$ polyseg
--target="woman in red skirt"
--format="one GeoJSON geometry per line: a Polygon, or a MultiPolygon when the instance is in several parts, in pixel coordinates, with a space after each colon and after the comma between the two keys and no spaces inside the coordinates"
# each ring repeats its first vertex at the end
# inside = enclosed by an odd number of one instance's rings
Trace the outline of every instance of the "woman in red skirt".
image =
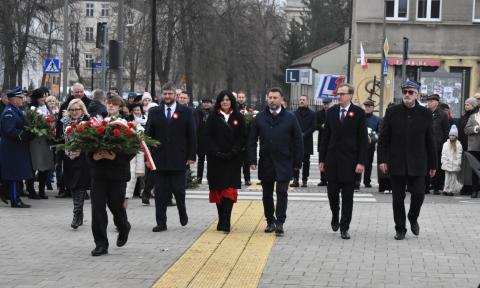
{"type": "Polygon", "coordinates": [[[230,221],[233,205],[237,200],[238,191],[241,187],[241,170],[246,142],[246,133],[245,122],[243,116],[237,109],[236,99],[230,91],[222,91],[217,97],[213,112],[207,120],[204,138],[207,142],[205,147],[208,147],[207,158],[207,176],[210,192],[209,197],[210,203],[216,203],[219,219],[217,227],[218,231],[230,232],[230,221]]]}

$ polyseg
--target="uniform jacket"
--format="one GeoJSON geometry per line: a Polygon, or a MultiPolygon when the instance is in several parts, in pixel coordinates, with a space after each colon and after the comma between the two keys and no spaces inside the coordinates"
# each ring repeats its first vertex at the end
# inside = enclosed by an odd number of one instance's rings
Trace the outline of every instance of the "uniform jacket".
{"type": "Polygon", "coordinates": [[[316,129],[317,124],[316,121],[316,117],[315,112],[308,108],[303,108],[299,107],[294,113],[298,121],[302,131],[304,146],[304,153],[312,155],[313,153],[313,133],[316,129]]]}
{"type": "Polygon", "coordinates": [[[364,110],[352,103],[346,113],[345,119],[343,123],[340,122],[340,107],[338,104],[329,108],[326,119],[325,128],[322,137],[321,148],[319,154],[319,161],[324,163],[326,175],[328,181],[349,183],[355,181],[355,169],[357,164],[366,165],[368,141],[367,130],[364,110]]]}
{"type": "Polygon", "coordinates": [[[447,140],[443,145],[441,159],[441,166],[442,170],[450,172],[457,172],[461,170],[462,158],[462,151],[463,153],[462,147],[460,141],[456,140],[454,144],[456,147],[456,151],[454,151],[451,147],[450,140],[447,140]]]}
{"type": "Polygon", "coordinates": [[[207,155],[207,177],[210,190],[219,190],[227,188],[241,188],[241,169],[244,158],[243,152],[246,144],[245,122],[243,115],[236,111],[231,113],[227,123],[222,113],[215,111],[208,118],[205,129],[206,144],[208,148],[207,155]]]}
{"type": "Polygon", "coordinates": [[[159,171],[185,171],[187,160],[195,161],[197,148],[197,143],[195,123],[192,111],[189,107],[184,106],[177,103],[175,111],[172,111],[172,115],[169,122],[165,115],[165,106],[162,102],[160,106],[154,107],[149,110],[145,133],[149,136],[160,141],[160,145],[156,147],[152,148],[152,156],[159,171]]]}
{"type": "Polygon", "coordinates": [[[5,180],[16,181],[33,178],[31,159],[29,148],[29,142],[31,139],[30,134],[25,132],[24,127],[24,117],[23,110],[12,105],[8,104],[4,110],[0,117],[0,135],[1,139],[0,146],[0,162],[2,179],[5,180]]]}
{"type": "Polygon", "coordinates": [[[448,135],[450,130],[450,124],[448,114],[439,107],[437,107],[437,108],[433,113],[432,111],[433,127],[433,132],[437,149],[440,150],[442,147],[444,142],[448,139],[448,135]]]}
{"type": "Polygon", "coordinates": [[[268,107],[264,111],[259,113],[251,124],[248,145],[248,158],[250,164],[257,165],[257,141],[259,138],[260,146],[258,165],[258,176],[260,180],[271,181],[290,181],[293,177],[293,167],[300,168],[303,158],[303,138],[301,133],[301,129],[295,116],[291,113],[282,108],[280,113],[274,118],[268,107]]]}
{"type": "Polygon", "coordinates": [[[437,169],[437,150],[433,134],[432,122],[432,114],[427,108],[423,107],[417,102],[414,107],[409,109],[403,104],[397,105],[387,109],[379,139],[377,151],[378,151],[378,164],[387,163],[390,175],[397,176],[426,176],[429,169],[437,169]]]}

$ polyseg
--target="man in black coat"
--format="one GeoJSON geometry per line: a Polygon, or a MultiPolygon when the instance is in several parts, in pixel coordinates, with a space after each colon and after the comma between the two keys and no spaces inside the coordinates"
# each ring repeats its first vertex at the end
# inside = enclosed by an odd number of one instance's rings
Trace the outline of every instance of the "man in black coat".
{"type": "MultiPolygon", "coordinates": [[[[250,113],[245,92],[243,91],[239,91],[237,95],[237,106],[238,110],[242,113],[250,113]]],[[[250,166],[249,167],[247,156],[248,158],[247,152],[245,147],[244,156],[244,161],[242,167],[244,177],[245,185],[250,187],[251,183],[250,166]]],[[[248,136],[250,129],[250,123],[249,123],[245,126],[246,130],[245,133],[248,140],[248,136]]]]}
{"type": "MultiPolygon", "coordinates": [[[[435,140],[437,157],[440,161],[441,157],[443,144],[447,141],[450,128],[449,118],[447,113],[441,109],[440,104],[440,96],[437,94],[432,94],[427,97],[427,106],[431,113],[433,121],[433,135],[435,140]]],[[[443,190],[445,175],[444,171],[441,169],[441,165],[439,165],[435,176],[430,180],[427,175],[426,182],[426,192],[428,195],[431,183],[431,185],[434,191],[433,191],[435,195],[440,195],[440,190],[443,190]]]]}
{"type": "Polygon", "coordinates": [[[288,182],[293,178],[293,169],[301,166],[303,154],[303,140],[300,127],[296,118],[292,113],[286,111],[281,105],[283,98],[283,91],[279,88],[271,88],[268,93],[268,107],[262,112],[260,112],[252,123],[248,145],[248,151],[249,161],[252,170],[257,170],[257,140],[260,139],[260,146],[258,166],[258,177],[262,184],[264,209],[267,225],[265,232],[268,233],[275,231],[278,236],[284,233],[283,225],[286,219],[288,182]],[[275,209],[273,198],[273,189],[276,182],[277,208],[275,209]]]}
{"type": "Polygon", "coordinates": [[[101,119],[105,118],[108,114],[106,108],[106,96],[104,91],[100,89],[96,89],[93,93],[93,95],[92,100],[90,104],[87,108],[90,117],[95,117],[99,119],[101,119]]]}
{"type": "Polygon", "coordinates": [[[403,103],[392,107],[387,110],[385,115],[378,145],[378,160],[380,172],[390,174],[393,202],[394,219],[396,232],[395,239],[400,240],[405,239],[406,229],[406,219],[404,203],[405,193],[407,185],[411,196],[410,208],[408,216],[411,226],[411,230],[414,235],[418,235],[420,230],[417,220],[424,200],[425,186],[425,176],[434,177],[437,167],[437,158],[432,126],[432,116],[430,111],[420,105],[417,101],[419,84],[412,81],[407,81],[401,84],[403,103]]]}
{"type": "Polygon", "coordinates": [[[76,99],[81,99],[87,108],[87,110],[90,105],[91,101],[85,94],[85,92],[83,84],[79,83],[75,83],[72,87],[72,96],[69,97],[61,104],[60,109],[60,113],[63,113],[64,110],[66,110],[71,100],[76,99]]]}
{"type": "MultiPolygon", "coordinates": [[[[317,128],[318,132],[317,147],[317,152],[320,152],[320,148],[321,144],[322,134],[325,128],[325,124],[326,116],[327,112],[330,107],[332,103],[332,99],[330,98],[325,98],[323,99],[322,100],[323,108],[320,110],[316,112],[317,128]]],[[[321,180],[322,181],[317,184],[317,186],[327,186],[327,182],[325,172],[320,172],[321,180]]]]}
{"type": "MultiPolygon", "coordinates": [[[[310,157],[313,153],[313,133],[316,129],[316,117],[315,112],[308,108],[308,96],[302,95],[299,99],[299,107],[294,113],[300,125],[302,132],[304,148],[303,164],[302,177],[302,187],[307,187],[307,183],[309,174],[310,162],[310,157]]],[[[294,173],[294,179],[292,184],[290,184],[290,187],[299,187],[299,178],[300,170],[295,168],[294,173]]]]}
{"type": "Polygon", "coordinates": [[[152,156],[157,168],[155,172],[155,195],[156,217],[157,226],[152,229],[153,233],[167,230],[167,219],[166,210],[170,195],[173,191],[179,213],[181,226],[185,226],[188,222],[188,216],[186,210],[185,201],[186,165],[190,165],[194,163],[197,143],[194,117],[191,108],[178,104],[175,100],[175,88],[172,83],[167,83],[162,87],[163,101],[161,105],[150,109],[149,112],[145,133],[149,136],[160,141],[160,145],[152,149],[152,156]]]}
{"type": "Polygon", "coordinates": [[[197,181],[201,185],[204,172],[204,167],[205,159],[208,148],[205,142],[205,130],[206,122],[213,110],[212,107],[212,99],[209,97],[203,97],[201,105],[196,109],[194,114],[195,118],[198,143],[197,150],[198,159],[197,166],[197,181]]]}
{"type": "Polygon", "coordinates": [[[348,231],[352,216],[353,198],[356,174],[363,173],[367,157],[367,151],[368,139],[365,114],[364,110],[350,102],[354,92],[354,88],[351,84],[343,83],[338,86],[336,98],[337,97],[338,104],[329,109],[326,120],[325,127],[322,137],[321,147],[319,155],[319,165],[320,171],[325,171],[328,183],[327,188],[330,207],[332,214],[331,226],[334,232],[340,228],[342,239],[351,239],[348,231]],[[341,218],[339,222],[339,194],[341,190],[342,200],[341,218]]]}

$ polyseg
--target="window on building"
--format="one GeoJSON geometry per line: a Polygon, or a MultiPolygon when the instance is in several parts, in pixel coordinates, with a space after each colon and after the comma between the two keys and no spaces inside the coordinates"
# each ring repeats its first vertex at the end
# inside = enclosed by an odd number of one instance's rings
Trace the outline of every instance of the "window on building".
{"type": "Polygon", "coordinates": [[[479,22],[480,24],[480,0],[473,0],[473,22],[479,22]]]}
{"type": "Polygon", "coordinates": [[[108,17],[109,15],[109,4],[101,4],[101,16],[104,17],[108,17]]]}
{"type": "Polygon", "coordinates": [[[93,55],[91,54],[85,54],[85,66],[86,68],[90,68],[92,67],[93,59],[93,55]]]}
{"type": "Polygon", "coordinates": [[[89,17],[93,17],[94,8],[94,4],[92,3],[86,3],[86,16],[89,17]]]}
{"type": "Polygon", "coordinates": [[[422,20],[440,20],[441,10],[441,0],[418,0],[417,5],[417,19],[422,20]]]}
{"type": "Polygon", "coordinates": [[[85,29],[85,33],[86,37],[85,40],[89,42],[93,41],[94,40],[93,35],[93,27],[86,27],[85,29]]]}
{"type": "Polygon", "coordinates": [[[399,20],[401,19],[404,20],[408,19],[408,0],[387,0],[385,1],[386,9],[386,17],[390,19],[394,19],[399,20]]]}

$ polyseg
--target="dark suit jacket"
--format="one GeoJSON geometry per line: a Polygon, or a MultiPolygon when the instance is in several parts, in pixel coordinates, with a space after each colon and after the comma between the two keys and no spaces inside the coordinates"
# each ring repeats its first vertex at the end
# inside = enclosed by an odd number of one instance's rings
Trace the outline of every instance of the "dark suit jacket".
{"type": "Polygon", "coordinates": [[[197,145],[195,123],[192,111],[189,107],[184,106],[177,103],[176,109],[173,113],[169,122],[165,115],[165,106],[162,102],[160,106],[154,107],[149,110],[145,133],[149,136],[160,141],[160,145],[152,149],[152,156],[159,171],[184,171],[187,160],[195,161],[197,145]]]}
{"type": "Polygon", "coordinates": [[[437,107],[437,108],[434,112],[430,112],[432,113],[433,125],[433,133],[436,145],[437,150],[441,151],[444,142],[448,139],[448,135],[450,130],[450,126],[448,114],[439,107],[437,107]]]}
{"type": "Polygon", "coordinates": [[[300,167],[303,159],[303,139],[300,127],[296,118],[293,113],[286,111],[283,107],[279,114],[274,118],[267,107],[264,111],[259,113],[252,122],[249,136],[248,149],[249,163],[257,165],[257,140],[260,139],[260,148],[258,166],[258,176],[261,181],[290,181],[293,177],[293,167],[300,167]]]}
{"type": "Polygon", "coordinates": [[[320,150],[321,144],[322,134],[324,130],[327,110],[323,109],[316,112],[316,117],[317,127],[316,127],[318,131],[317,152],[321,151],[320,150]]]}
{"type": "Polygon", "coordinates": [[[367,157],[368,138],[367,131],[365,113],[363,109],[357,106],[352,103],[346,113],[345,119],[343,123],[340,122],[340,107],[338,104],[331,107],[326,115],[326,122],[322,137],[321,148],[319,154],[319,161],[325,163],[325,169],[327,180],[334,182],[350,183],[355,181],[355,169],[357,164],[365,165],[367,157]]]}
{"type": "Polygon", "coordinates": [[[315,112],[307,108],[298,108],[294,113],[298,121],[301,128],[303,137],[304,145],[304,153],[312,155],[313,153],[313,133],[316,129],[316,117],[315,112]]]}
{"type": "Polygon", "coordinates": [[[437,169],[437,163],[436,146],[433,134],[432,123],[432,114],[428,109],[423,107],[417,102],[413,108],[409,109],[404,105],[400,104],[387,109],[379,139],[378,146],[378,163],[384,163],[388,164],[389,174],[395,176],[426,176],[429,169],[437,169]]]}

